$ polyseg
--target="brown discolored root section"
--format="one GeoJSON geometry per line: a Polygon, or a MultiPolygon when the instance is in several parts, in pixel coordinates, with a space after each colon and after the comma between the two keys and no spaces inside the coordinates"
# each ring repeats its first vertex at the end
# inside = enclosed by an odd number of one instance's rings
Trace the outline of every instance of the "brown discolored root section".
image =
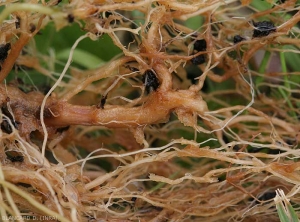
{"type": "Polygon", "coordinates": [[[0,157],[0,214],[10,222],[17,217],[27,220],[58,221],[279,221],[274,201],[283,191],[295,209],[299,206],[299,97],[299,72],[289,59],[298,62],[300,7],[296,0],[268,2],[264,9],[258,7],[254,1],[166,1],[162,0],[108,1],[97,0],[85,1],[50,1],[3,2],[4,7],[0,15],[0,104],[1,108],[0,157]]]}

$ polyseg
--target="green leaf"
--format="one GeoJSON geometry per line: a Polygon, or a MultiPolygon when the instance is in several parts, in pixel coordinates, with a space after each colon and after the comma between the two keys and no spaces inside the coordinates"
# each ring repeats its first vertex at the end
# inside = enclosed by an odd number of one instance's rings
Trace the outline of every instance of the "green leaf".
{"type": "Polygon", "coordinates": [[[286,213],[282,205],[282,203],[279,203],[277,206],[277,211],[281,222],[290,222],[289,218],[286,213]]]}
{"type": "Polygon", "coordinates": [[[281,222],[298,222],[299,220],[297,215],[295,211],[287,198],[282,190],[278,189],[277,191],[276,189],[276,196],[274,199],[276,206],[277,211],[281,222]]]}
{"type": "Polygon", "coordinates": [[[140,11],[136,10],[134,10],[131,12],[134,19],[135,20],[133,20],[135,24],[140,25],[144,25],[145,21],[145,14],[140,11]]]}
{"type": "Polygon", "coordinates": [[[292,222],[298,222],[299,220],[297,215],[295,211],[291,205],[292,204],[288,204],[288,209],[291,216],[292,222]]]}
{"type": "MultiPolygon", "coordinates": [[[[291,111],[289,111],[289,114],[294,117],[295,120],[297,120],[297,115],[293,110],[293,105],[289,99],[290,93],[288,90],[288,92],[284,91],[283,88],[279,87],[279,91],[282,95],[290,108],[291,108],[291,111]]],[[[285,54],[282,52],[280,52],[280,56],[282,71],[285,73],[287,73],[287,68],[285,54]]],[[[287,75],[285,75],[284,78],[284,85],[289,91],[291,89],[289,82],[290,81],[287,75]]]]}
{"type": "MultiPolygon", "coordinates": [[[[105,62],[96,56],[88,52],[78,48],[74,51],[73,55],[73,59],[72,57],[73,62],[83,67],[88,69],[92,69],[98,67],[104,63],[105,62]]],[[[65,49],[56,54],[56,58],[59,60],[67,60],[69,57],[70,49],[65,49]]]]}
{"type": "Polygon", "coordinates": [[[194,30],[198,30],[202,25],[204,20],[203,17],[199,16],[194,16],[196,17],[192,17],[188,19],[187,19],[185,23],[188,28],[190,28],[194,30]]]}
{"type": "MultiPolygon", "coordinates": [[[[267,68],[270,58],[271,54],[270,51],[265,51],[265,53],[260,65],[258,72],[262,74],[264,74],[267,68]]],[[[258,85],[263,82],[264,82],[264,76],[257,76],[255,80],[255,84],[258,85]]]]}
{"type": "MultiPolygon", "coordinates": [[[[41,54],[48,53],[49,49],[53,49],[57,52],[60,52],[62,50],[71,48],[76,40],[85,33],[79,26],[77,23],[71,26],[66,27],[62,29],[57,32],[55,28],[54,24],[48,24],[46,28],[41,30],[39,35],[35,35],[35,40],[37,49],[41,54]]],[[[98,40],[94,41],[89,38],[87,38],[81,41],[76,49],[81,49],[92,54],[101,59],[107,62],[122,51],[114,44],[112,40],[108,35],[104,34],[98,40]]]]}
{"type": "Polygon", "coordinates": [[[251,6],[252,6],[260,11],[263,11],[271,8],[272,6],[273,5],[268,2],[263,0],[253,0],[255,1],[251,1],[251,6]]]}
{"type": "MultiPolygon", "coordinates": [[[[282,49],[291,50],[295,50],[295,52],[284,52],[284,56],[286,60],[287,64],[287,67],[290,68],[290,71],[295,71],[299,70],[300,58],[300,57],[299,53],[294,53],[297,51],[299,52],[299,48],[296,47],[291,45],[286,45],[282,47],[284,48],[282,49]]],[[[297,78],[298,80],[298,77],[297,78]]]]}

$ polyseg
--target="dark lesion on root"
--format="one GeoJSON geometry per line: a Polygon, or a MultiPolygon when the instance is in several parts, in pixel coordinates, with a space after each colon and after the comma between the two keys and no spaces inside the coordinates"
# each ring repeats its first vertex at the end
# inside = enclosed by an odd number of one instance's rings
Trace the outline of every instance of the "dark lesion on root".
{"type": "Polygon", "coordinates": [[[6,151],[5,154],[6,154],[6,158],[12,162],[12,163],[17,162],[22,162],[24,161],[24,157],[22,153],[15,151],[6,151]]]}
{"type": "MultiPolygon", "coordinates": [[[[45,107],[43,111],[43,117],[46,118],[51,118],[55,117],[55,115],[53,111],[48,107],[45,107]]],[[[40,119],[41,107],[39,106],[38,110],[35,112],[35,116],[39,121],[40,119]]]]}
{"type": "Polygon", "coordinates": [[[9,134],[11,134],[13,132],[13,128],[14,128],[18,129],[18,125],[21,124],[15,120],[13,115],[10,111],[9,107],[7,106],[10,101],[10,99],[8,96],[6,99],[6,103],[2,105],[1,109],[1,113],[3,114],[1,125],[1,130],[6,133],[9,134]]]}
{"type": "MultiPolygon", "coordinates": [[[[4,85],[0,85],[0,103],[2,114],[5,115],[2,121],[1,126],[2,131],[8,134],[12,133],[12,127],[16,128],[21,136],[29,140],[31,132],[38,132],[43,134],[43,130],[41,124],[40,116],[41,106],[44,96],[41,92],[34,91],[27,93],[22,92],[21,90],[14,86],[4,85]]],[[[49,98],[49,101],[46,105],[44,109],[44,119],[53,118],[56,113],[53,109],[54,105],[52,105],[57,103],[54,98],[49,98]],[[52,109],[49,108],[51,104],[52,109]]],[[[57,128],[51,127],[47,127],[48,132],[50,136],[55,134],[57,128]]]]}

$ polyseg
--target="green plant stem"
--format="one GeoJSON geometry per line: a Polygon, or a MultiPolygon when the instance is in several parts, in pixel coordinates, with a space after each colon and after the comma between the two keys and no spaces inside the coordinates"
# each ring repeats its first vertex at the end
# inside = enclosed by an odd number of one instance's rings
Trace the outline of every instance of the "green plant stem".
{"type": "MultiPolygon", "coordinates": [[[[282,87],[279,87],[279,91],[281,94],[283,98],[284,98],[288,105],[291,110],[290,112],[289,110],[290,115],[295,119],[297,119],[297,115],[296,114],[293,110],[294,108],[289,98],[290,94],[290,91],[286,92],[282,87]]],[[[288,70],[287,71],[286,61],[285,59],[284,52],[280,52],[280,57],[281,65],[283,73],[287,74],[288,70]]],[[[288,77],[287,75],[284,75],[284,84],[285,88],[289,89],[290,90],[291,88],[288,77]]]]}
{"type": "MultiPolygon", "coordinates": [[[[264,74],[266,70],[266,68],[268,64],[271,54],[269,51],[265,51],[265,53],[262,61],[258,70],[258,71],[260,74],[264,74]]],[[[256,86],[263,82],[264,81],[264,77],[262,76],[258,76],[255,81],[256,86]]]]}
{"type": "Polygon", "coordinates": [[[6,7],[0,15],[0,25],[12,12],[19,11],[31,11],[38,12],[43,14],[50,15],[55,13],[55,11],[48,7],[37,4],[27,3],[16,3],[14,4],[9,5],[11,6],[6,7]]]}
{"type": "Polygon", "coordinates": [[[279,203],[277,206],[277,211],[281,222],[288,222],[290,221],[289,218],[285,212],[284,207],[283,209],[282,203],[279,203]]]}
{"type": "Polygon", "coordinates": [[[291,218],[293,222],[299,222],[298,217],[294,209],[291,204],[288,204],[288,208],[291,218]]]}

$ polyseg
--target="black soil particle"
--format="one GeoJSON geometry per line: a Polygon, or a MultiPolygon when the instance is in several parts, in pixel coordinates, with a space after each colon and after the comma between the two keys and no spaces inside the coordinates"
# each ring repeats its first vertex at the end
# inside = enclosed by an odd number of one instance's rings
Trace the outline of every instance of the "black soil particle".
{"type": "Polygon", "coordinates": [[[205,63],[205,56],[203,55],[199,55],[191,59],[192,64],[197,65],[199,65],[205,63]]]}
{"type": "Polygon", "coordinates": [[[253,22],[253,26],[255,27],[253,33],[253,38],[257,37],[261,37],[268,36],[271,32],[275,32],[276,30],[276,28],[272,22],[268,21],[262,21],[260,22],[253,22]]]}
{"type": "Polygon", "coordinates": [[[143,82],[145,86],[145,88],[148,94],[149,93],[153,91],[156,91],[160,84],[160,83],[155,73],[152,70],[148,70],[144,73],[143,78],[143,82]]]}
{"type": "Polygon", "coordinates": [[[194,44],[194,50],[199,51],[206,51],[207,46],[206,41],[205,39],[200,39],[202,40],[197,40],[194,44]]]}
{"type": "Polygon", "coordinates": [[[246,39],[244,39],[244,38],[239,35],[235,35],[233,38],[234,45],[235,44],[236,44],[246,39]]]}
{"type": "Polygon", "coordinates": [[[9,43],[5,44],[1,44],[0,47],[0,62],[6,61],[4,60],[7,58],[8,54],[8,52],[11,48],[11,44],[9,43]]]}

